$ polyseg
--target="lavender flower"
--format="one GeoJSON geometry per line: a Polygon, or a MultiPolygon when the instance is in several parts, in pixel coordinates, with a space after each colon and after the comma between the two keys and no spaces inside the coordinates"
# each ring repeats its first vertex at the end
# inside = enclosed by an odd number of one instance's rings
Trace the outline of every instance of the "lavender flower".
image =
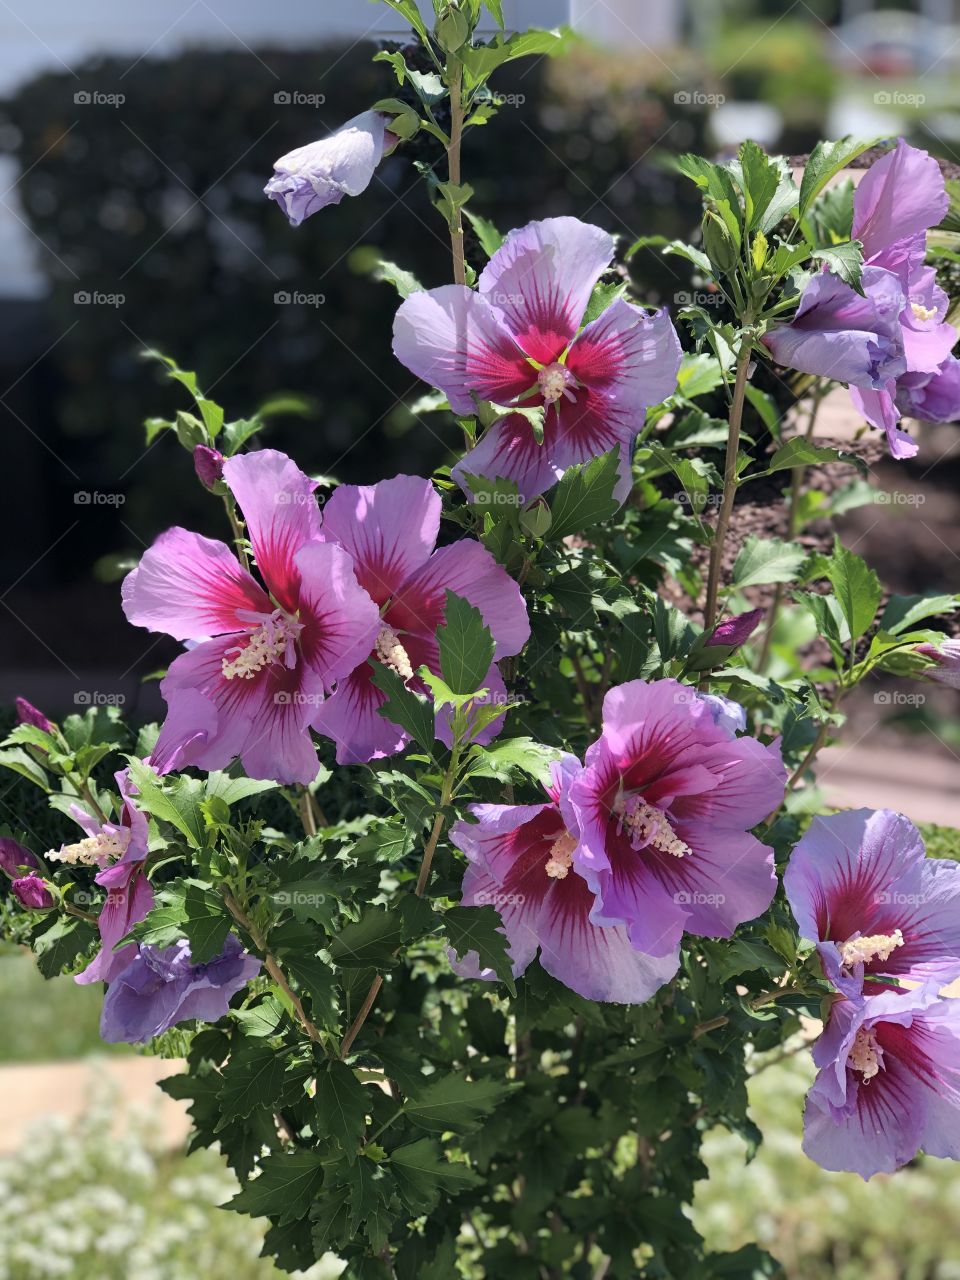
{"type": "Polygon", "coordinates": [[[0,869],[12,879],[16,879],[22,875],[24,870],[40,870],[40,863],[36,856],[17,841],[10,837],[1,837],[0,842],[0,869]]]}
{"type": "Polygon", "coordinates": [[[803,1148],[807,1155],[827,1170],[856,1172],[865,1180],[880,1172],[890,1173],[910,1162],[921,1148],[931,1155],[960,1159],[960,1001],[938,998],[936,981],[910,991],[894,990],[862,1000],[841,1000],[833,1006],[825,1032],[814,1046],[813,1057],[820,1070],[806,1100],[803,1148]]]}
{"type": "Polygon", "coordinates": [[[55,900],[43,880],[37,875],[31,874],[14,880],[11,886],[11,891],[23,907],[31,909],[47,909],[54,905],[55,900]]]}
{"type": "Polygon", "coordinates": [[[329,136],[289,152],[274,163],[274,175],[264,188],[265,194],[281,206],[293,226],[298,226],[307,218],[324,207],[339,204],[344,195],[357,196],[367,188],[384,154],[396,145],[397,138],[385,129],[385,118],[381,113],[369,110],[354,117],[329,136]]]}
{"type": "Polygon", "coordinates": [[[747,641],[764,616],[764,610],[759,608],[728,619],[716,626],[705,642],[706,646],[726,646],[739,647],[747,641]]]}
{"type": "Polygon", "coordinates": [[[226,1014],[232,996],[246,985],[260,970],[260,961],[244,951],[235,935],[229,933],[222,953],[205,964],[193,964],[188,943],[184,939],[166,950],[146,945],[140,947],[136,956],[111,983],[105,996],[101,1020],[101,1037],[108,1042],[144,1042],[161,1034],[175,1024],[192,1019],[213,1023],[226,1014]]]}

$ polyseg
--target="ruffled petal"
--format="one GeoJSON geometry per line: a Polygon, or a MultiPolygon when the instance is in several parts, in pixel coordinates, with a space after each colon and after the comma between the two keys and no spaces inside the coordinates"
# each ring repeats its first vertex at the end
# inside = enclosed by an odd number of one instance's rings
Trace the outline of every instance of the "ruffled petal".
{"type": "Polygon", "coordinates": [[[294,557],[299,548],[320,538],[321,518],[314,494],[316,483],[308,477],[285,455],[274,450],[261,450],[228,459],[224,464],[223,475],[242,512],[259,571],[269,589],[281,607],[290,612],[297,610],[299,595],[299,576],[294,565],[294,557]]]}
{"type": "Polygon", "coordinates": [[[463,597],[479,610],[496,643],[496,656],[500,658],[517,654],[529,638],[530,628],[525,601],[516,583],[496,561],[490,552],[474,539],[464,539],[436,550],[426,563],[407,579],[392,601],[386,616],[390,626],[399,631],[432,638],[445,615],[447,589],[463,597]]]}
{"type": "Polygon", "coordinates": [[[533,222],[511,232],[483,270],[478,283],[479,293],[501,313],[518,344],[530,357],[545,365],[556,361],[574,337],[589,302],[593,287],[613,256],[613,238],[604,230],[571,217],[557,217],[533,222]]]}
{"type": "Polygon", "coordinates": [[[908,374],[897,381],[896,406],[904,415],[930,422],[953,422],[960,419],[960,360],[951,355],[933,375],[908,374]]]}
{"type": "Polygon", "coordinates": [[[337,542],[352,557],[358,581],[380,607],[400,587],[405,579],[428,559],[435,546],[440,524],[441,500],[430,481],[415,476],[400,475],[372,486],[342,485],[334,491],[323,509],[323,540],[337,542]]]}
{"type": "Polygon", "coordinates": [[[355,764],[389,756],[401,751],[409,740],[409,734],[378,713],[386,698],[372,682],[369,664],[361,664],[354,672],[339,682],[334,693],[321,703],[312,722],[314,729],[336,743],[337,764],[355,764]]]}
{"type": "Polygon", "coordinates": [[[294,557],[294,571],[300,580],[299,596],[301,631],[298,642],[299,653],[303,664],[311,669],[321,687],[328,689],[337,681],[347,676],[366,660],[374,647],[380,627],[379,609],[357,581],[350,555],[335,543],[315,543],[301,547],[294,557]]]}
{"type": "Polygon", "coordinates": [[[160,535],[143,556],[137,568],[127,575],[122,584],[122,602],[125,615],[132,624],[168,634],[179,641],[238,631],[243,624],[237,612],[271,612],[272,606],[266,594],[223,543],[175,526],[160,535]]]}
{"type": "Polygon", "coordinates": [[[479,443],[451,469],[451,476],[469,497],[474,497],[467,478],[470,474],[491,480],[506,479],[516,483],[521,504],[526,504],[542,494],[556,483],[563,470],[551,460],[542,442],[537,440],[532,425],[524,415],[516,413],[500,418],[486,432],[479,443]]]}
{"type": "Polygon", "coordinates": [[[658,870],[665,885],[671,888],[676,901],[688,912],[684,927],[689,934],[710,937],[730,937],[738,925],[761,915],[770,905],[777,888],[773,850],[747,832],[722,831],[705,824],[679,822],[676,832],[693,851],[680,859],[658,854],[658,870]]]}
{"type": "Polygon", "coordinates": [[[473,414],[476,408],[474,397],[503,404],[512,402],[536,384],[536,373],[504,325],[503,318],[480,295],[465,286],[451,285],[412,294],[399,306],[394,323],[393,350],[396,358],[421,379],[444,392],[454,413],[473,414]]]}
{"type": "Polygon", "coordinates": [[[154,894],[141,866],[135,866],[128,874],[125,882],[110,887],[97,921],[102,946],[94,960],[74,978],[77,983],[83,985],[99,982],[110,983],[122,972],[135,956],[138,946],[133,943],[114,951],[115,944],[128,933],[133,925],[145,918],[154,905],[154,894]]]}
{"type": "Polygon", "coordinates": [[[939,163],[926,152],[911,146],[900,138],[895,149],[872,165],[855,190],[852,238],[861,240],[865,259],[869,260],[898,242],[937,225],[947,212],[949,201],[939,163]]]}
{"type": "Polygon", "coordinates": [[[894,398],[896,384],[891,380],[880,389],[849,387],[850,395],[855,407],[871,425],[885,432],[891,457],[899,459],[915,456],[918,451],[918,445],[912,437],[897,426],[901,416],[894,398]]]}

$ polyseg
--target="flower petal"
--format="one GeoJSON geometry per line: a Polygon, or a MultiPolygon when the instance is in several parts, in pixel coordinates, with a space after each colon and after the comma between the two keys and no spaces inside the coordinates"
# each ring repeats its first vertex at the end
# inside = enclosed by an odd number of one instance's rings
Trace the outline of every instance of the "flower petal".
{"type": "Polygon", "coordinates": [[[854,405],[869,423],[885,432],[891,457],[899,459],[915,456],[918,451],[918,444],[909,434],[898,428],[897,424],[901,416],[894,399],[896,384],[891,379],[881,389],[859,388],[852,385],[849,389],[854,405]]]}
{"type": "Polygon", "coordinates": [[[949,201],[939,163],[925,151],[911,146],[901,138],[894,150],[871,166],[854,192],[854,214],[852,238],[861,240],[865,259],[869,259],[901,240],[937,225],[947,212],[949,201]]]}
{"type": "Polygon", "coordinates": [[[339,682],[334,692],[320,704],[312,722],[313,729],[337,743],[337,764],[355,764],[390,756],[402,750],[410,738],[404,730],[379,714],[379,709],[387,699],[372,682],[369,664],[365,663],[339,682]]]}
{"type": "Polygon", "coordinates": [[[243,514],[259,571],[270,591],[282,608],[291,613],[297,609],[299,597],[299,576],[294,565],[294,554],[306,543],[320,540],[321,518],[314,494],[316,483],[308,477],[285,455],[274,450],[261,450],[228,459],[224,464],[223,475],[243,514]]]}
{"type": "Polygon", "coordinates": [[[237,616],[238,612],[270,612],[272,607],[266,594],[223,543],[175,526],[160,535],[144,554],[137,568],[127,575],[122,584],[122,602],[125,615],[132,624],[171,635],[174,639],[183,640],[237,631],[243,625],[237,616]]]}
{"type": "Polygon", "coordinates": [[[604,230],[571,217],[557,217],[533,222],[511,232],[483,270],[478,283],[479,292],[489,304],[500,311],[517,342],[526,354],[544,365],[556,361],[574,337],[589,302],[593,287],[613,256],[613,238],[604,230]]]}
{"type": "Polygon", "coordinates": [[[431,639],[444,617],[447,589],[461,596],[479,610],[496,643],[497,658],[518,654],[529,638],[530,628],[525,601],[516,583],[496,561],[489,551],[473,539],[463,539],[437,550],[423,566],[407,579],[393,600],[386,616],[393,628],[431,639]]]}
{"type": "Polygon", "coordinates": [[[471,475],[493,480],[506,479],[516,483],[521,504],[525,504],[542,494],[556,483],[563,470],[550,460],[542,442],[537,440],[532,425],[523,414],[516,413],[502,417],[490,426],[478,444],[466,454],[451,470],[451,476],[469,497],[473,496],[467,477],[471,475]]]}
{"type": "Polygon", "coordinates": [[[311,668],[323,688],[329,689],[334,682],[347,676],[367,659],[374,647],[380,626],[379,610],[357,581],[350,555],[335,543],[315,543],[301,547],[294,557],[294,571],[300,580],[299,595],[301,630],[298,647],[302,663],[311,668]]]}
{"type": "Polygon", "coordinates": [[[730,937],[738,925],[759,916],[769,907],[777,888],[773,850],[747,832],[721,831],[707,824],[677,823],[677,833],[691,848],[692,854],[680,858],[660,857],[659,870],[663,882],[671,888],[677,901],[688,913],[684,928],[690,934],[709,937],[730,937]]]}
{"type": "Polygon", "coordinates": [[[398,360],[424,381],[445,392],[454,413],[473,414],[476,409],[474,396],[506,405],[535,385],[536,373],[504,325],[503,319],[480,295],[465,286],[451,285],[411,294],[401,305],[394,320],[393,350],[398,360]]]}
{"type": "Polygon", "coordinates": [[[372,486],[340,485],[329,498],[323,510],[322,540],[337,542],[352,557],[358,580],[378,606],[384,604],[410,574],[427,560],[434,549],[440,525],[441,499],[430,481],[415,476],[399,475],[372,486]]]}
{"type": "Polygon", "coordinates": [[[952,422],[960,419],[960,360],[951,355],[932,376],[907,374],[897,382],[896,405],[904,415],[931,422],[952,422]]]}

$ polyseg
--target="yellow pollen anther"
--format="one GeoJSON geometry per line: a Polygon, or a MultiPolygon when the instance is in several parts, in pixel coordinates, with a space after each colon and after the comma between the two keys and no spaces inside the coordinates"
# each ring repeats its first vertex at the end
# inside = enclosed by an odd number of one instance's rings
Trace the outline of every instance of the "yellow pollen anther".
{"type": "Polygon", "coordinates": [[[928,321],[932,319],[936,316],[937,312],[936,308],[928,308],[924,305],[918,302],[911,302],[911,309],[915,317],[921,321],[928,321]]]}
{"type": "Polygon", "coordinates": [[[877,1042],[875,1031],[862,1027],[858,1030],[849,1054],[848,1062],[851,1067],[862,1074],[865,1083],[878,1074],[882,1066],[883,1050],[877,1042]]]}
{"type": "Polygon", "coordinates": [[[576,399],[571,387],[576,385],[576,379],[564,365],[556,362],[541,369],[538,374],[538,384],[545,403],[549,405],[554,403],[564,396],[573,403],[576,399]]]}
{"type": "Polygon", "coordinates": [[[376,641],[375,654],[378,661],[395,671],[401,678],[405,682],[411,679],[414,674],[411,662],[405,649],[400,642],[398,635],[393,629],[386,625],[382,625],[376,641]]]}
{"type": "Polygon", "coordinates": [[[664,811],[637,798],[626,800],[621,795],[613,808],[618,817],[620,830],[625,829],[641,844],[648,844],[659,851],[675,857],[682,857],[692,853],[690,847],[675,834],[664,811]]]}
{"type": "Polygon", "coordinates": [[[556,879],[563,879],[567,877],[573,860],[573,853],[578,843],[577,839],[569,832],[564,832],[551,846],[545,868],[547,876],[556,879]]]}
{"type": "Polygon", "coordinates": [[[59,851],[52,851],[47,854],[48,861],[63,863],[67,865],[100,865],[104,859],[119,859],[126,851],[130,838],[128,832],[112,835],[102,832],[71,844],[63,846],[59,851]]]}
{"type": "Polygon", "coordinates": [[[237,678],[249,680],[255,677],[261,670],[282,658],[288,668],[295,666],[294,643],[301,629],[301,623],[277,610],[252,632],[246,645],[233,647],[225,652],[222,661],[222,674],[226,680],[237,678]]]}
{"type": "Polygon", "coordinates": [[[880,934],[849,939],[840,946],[841,962],[845,968],[851,969],[858,964],[865,964],[875,959],[885,962],[895,949],[903,944],[904,940],[901,930],[897,929],[889,935],[880,934]]]}

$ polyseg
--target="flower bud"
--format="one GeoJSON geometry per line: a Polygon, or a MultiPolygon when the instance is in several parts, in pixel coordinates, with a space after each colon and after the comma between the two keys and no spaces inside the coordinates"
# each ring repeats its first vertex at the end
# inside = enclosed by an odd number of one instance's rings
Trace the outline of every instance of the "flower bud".
{"type": "Polygon", "coordinates": [[[223,466],[225,459],[219,451],[206,445],[198,444],[193,450],[192,454],[196,475],[205,488],[213,493],[222,480],[223,466]]]}
{"type": "Polygon", "coordinates": [[[729,230],[723,221],[711,211],[704,214],[702,225],[702,232],[704,249],[715,271],[719,274],[726,274],[732,271],[737,263],[737,250],[729,230]]]}
{"type": "Polygon", "coordinates": [[[21,877],[24,869],[38,869],[40,865],[35,855],[11,837],[1,837],[0,842],[0,869],[7,874],[10,878],[15,880],[21,877]]]}
{"type": "Polygon", "coordinates": [[[14,881],[11,886],[12,892],[22,906],[31,909],[46,909],[55,906],[55,900],[43,881],[39,876],[31,874],[14,881]]]}
{"type": "Polygon", "coordinates": [[[265,194],[279,203],[293,226],[298,226],[307,218],[322,208],[339,203],[344,195],[357,196],[365,190],[384,154],[397,139],[386,130],[383,113],[371,110],[354,117],[333,134],[288,153],[275,162],[274,175],[264,188],[265,194]]]}
{"type": "Polygon", "coordinates": [[[705,641],[706,647],[721,646],[729,646],[737,648],[744,644],[759,624],[764,614],[764,609],[756,609],[733,617],[719,624],[705,641]]]}
{"type": "Polygon", "coordinates": [[[936,665],[922,672],[926,678],[960,689],[960,639],[946,639],[939,645],[927,643],[916,646],[915,652],[932,661],[936,665]]]}
{"type": "Polygon", "coordinates": [[[54,725],[42,712],[25,699],[17,696],[15,704],[19,724],[28,724],[47,732],[54,732],[54,725]]]}

